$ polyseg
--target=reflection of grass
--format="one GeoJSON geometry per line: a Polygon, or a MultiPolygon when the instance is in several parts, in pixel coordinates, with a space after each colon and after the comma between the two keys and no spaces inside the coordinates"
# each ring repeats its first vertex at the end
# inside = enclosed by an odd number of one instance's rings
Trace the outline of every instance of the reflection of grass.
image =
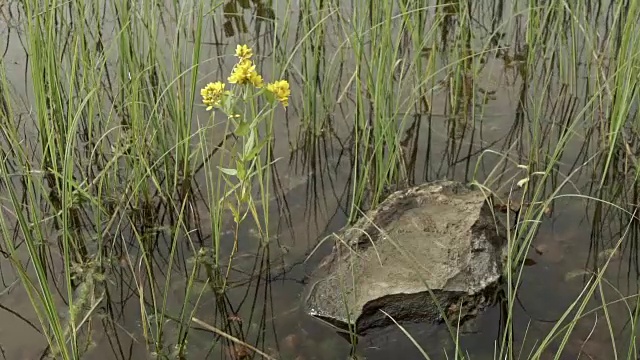
{"type": "Polygon", "coordinates": [[[300,11],[293,16],[296,2],[232,1],[161,4],[153,1],[68,2],[24,0],[24,43],[29,52],[29,110],[25,112],[3,65],[0,98],[0,176],[3,247],[33,306],[52,354],[65,359],[78,358],[92,346],[86,337],[95,327],[98,309],[106,308],[112,319],[103,321],[112,332],[122,331],[113,303],[135,296],[144,340],[152,353],[186,356],[193,323],[207,294],[216,295],[216,327],[248,345],[247,327],[228,323],[226,291],[233,285],[234,262],[228,253],[243,242],[237,225],[229,241],[223,239],[225,213],[231,205],[248,213],[262,240],[261,251],[267,254],[270,220],[267,203],[277,145],[285,142],[273,128],[290,124],[289,144],[303,154],[305,170],[318,171],[328,168],[326,158],[349,158],[352,165],[349,214],[352,221],[361,209],[377,205],[391,187],[444,177],[476,182],[499,199],[519,180],[522,208],[509,235],[510,254],[505,279],[507,319],[496,357],[520,357],[518,330],[512,327],[524,262],[546,213],[557,199],[586,202],[593,213],[592,260],[583,291],[565,315],[525,356],[536,358],[553,346],[559,354],[580,318],[590,311],[599,311],[620,350],[619,324],[608,311],[607,302],[623,302],[630,307],[626,339],[633,338],[638,308],[635,293],[604,297],[606,267],[616,248],[637,261],[637,221],[632,204],[637,204],[637,105],[640,46],[637,40],[640,4],[613,3],[607,16],[595,5],[522,1],[500,5],[496,2],[402,0],[358,3],[350,8],[337,1],[301,1],[300,11]],[[246,114],[266,117],[251,138],[238,135],[238,124],[197,111],[199,89],[210,80],[227,78],[209,73],[229,50],[210,53],[222,30],[246,32],[250,11],[256,10],[256,64],[261,73],[290,79],[294,90],[287,112],[260,113],[264,103],[256,99],[246,114]],[[265,141],[256,162],[239,163],[254,171],[241,187],[227,176],[238,173],[237,156],[257,144],[255,136],[265,141]],[[495,120],[495,103],[513,104],[514,120],[509,130],[495,120]],[[593,179],[584,191],[579,177],[590,172],[593,179]],[[600,310],[588,309],[598,291],[600,310]],[[171,286],[177,282],[183,284],[177,292],[171,286]]]}

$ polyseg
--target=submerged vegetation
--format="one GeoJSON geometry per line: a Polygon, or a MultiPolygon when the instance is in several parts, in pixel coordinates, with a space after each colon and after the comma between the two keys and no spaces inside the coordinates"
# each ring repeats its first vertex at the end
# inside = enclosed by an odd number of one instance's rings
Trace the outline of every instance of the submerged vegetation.
{"type": "MultiPolygon", "coordinates": [[[[444,178],[477,184],[510,225],[508,257],[499,309],[486,315],[477,334],[451,324],[444,338],[398,325],[403,351],[418,358],[452,358],[539,359],[558,358],[637,359],[637,325],[640,314],[638,236],[640,127],[638,101],[640,75],[640,1],[435,0],[345,1],[329,0],[96,1],[18,0],[0,2],[3,57],[0,61],[0,317],[0,355],[4,358],[214,358],[336,359],[348,356],[351,346],[328,329],[303,317],[297,308],[306,273],[329,244],[321,239],[376,205],[393,189],[444,178]]],[[[354,352],[385,359],[391,345],[360,342],[354,352]]]]}

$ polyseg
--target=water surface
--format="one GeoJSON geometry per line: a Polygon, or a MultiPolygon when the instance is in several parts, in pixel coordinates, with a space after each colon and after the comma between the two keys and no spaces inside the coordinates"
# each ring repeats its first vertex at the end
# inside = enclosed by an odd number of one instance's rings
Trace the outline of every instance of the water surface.
{"type": "MultiPolygon", "coordinates": [[[[329,16],[323,35],[313,36],[314,46],[328,62],[303,76],[301,68],[314,60],[300,49],[307,19],[299,4],[272,7],[262,2],[228,1],[225,10],[245,8],[241,17],[222,16],[218,11],[206,22],[201,66],[202,84],[226,77],[235,61],[230,55],[236,43],[253,43],[265,73],[271,69],[273,56],[291,57],[292,104],[277,116],[274,153],[279,160],[274,167],[273,196],[269,202],[269,246],[263,246],[250,220],[238,232],[238,248],[230,267],[230,289],[222,296],[209,288],[210,274],[201,268],[194,288],[200,293],[188,300],[198,305],[194,316],[265,352],[281,359],[345,359],[351,346],[332,330],[302,312],[300,298],[311,271],[329,250],[329,243],[315,249],[320,240],[347,224],[355,164],[351,138],[356,107],[350,69],[355,67],[354,58],[340,53],[345,50],[337,20],[329,16]],[[277,47],[285,52],[273,54],[274,26],[255,19],[272,15],[278,21],[288,17],[292,32],[277,47]],[[322,135],[308,141],[310,115],[321,125],[322,135]],[[304,106],[305,96],[318,97],[315,113],[304,106]],[[332,82],[331,94],[322,91],[321,82],[332,82]]],[[[404,125],[407,160],[412,184],[445,178],[464,182],[477,181],[504,195],[523,175],[521,169],[503,161],[502,153],[523,165],[537,152],[542,162],[562,130],[562,122],[575,117],[591,95],[587,80],[593,76],[586,60],[575,69],[575,83],[568,83],[558,67],[539,76],[549,76],[549,93],[537,94],[528,74],[520,72],[514,60],[526,50],[525,19],[510,13],[512,6],[501,1],[480,1],[472,6],[473,49],[502,49],[486,52],[483,68],[475,75],[473,102],[483,102],[461,123],[451,103],[450,87],[432,90],[428,112],[417,103],[404,125]],[[541,111],[546,122],[534,124],[528,120],[541,111]],[[532,132],[542,133],[543,143],[533,143],[532,132]]],[[[625,241],[607,270],[603,291],[593,297],[592,306],[637,294],[637,253],[635,239],[637,224],[601,203],[571,195],[555,201],[549,216],[544,218],[535,239],[513,314],[514,340],[523,358],[546,335],[586,285],[584,271],[596,271],[608,252],[624,234],[625,241]]],[[[140,326],[140,301],[150,301],[138,292],[136,282],[144,278],[139,266],[140,248],[126,225],[113,234],[115,253],[126,254],[107,272],[107,296],[99,301],[92,337],[93,345],[86,358],[136,359],[150,357],[140,326]]],[[[1,279],[0,292],[0,348],[5,359],[38,359],[48,348],[28,299],[7,259],[0,258],[1,279]]],[[[3,63],[25,119],[21,131],[26,140],[36,133],[35,123],[29,119],[33,98],[23,14],[18,3],[0,5],[7,23],[1,24],[3,63]]],[[[579,322],[560,358],[610,359],[612,355],[611,336],[623,338],[629,330],[627,304],[619,301],[608,309],[613,326],[612,333],[600,313],[587,315],[579,322]]],[[[571,180],[561,193],[602,198],[596,162],[586,163],[598,152],[586,123],[562,154],[551,190],[571,174],[571,180]]],[[[169,283],[168,311],[175,316],[179,313],[195,249],[210,247],[212,234],[206,198],[194,198],[188,224],[193,235],[189,241],[180,237],[169,283]]],[[[170,233],[172,208],[160,201],[138,209],[140,225],[147,224],[145,234],[153,243],[153,266],[156,283],[164,285],[173,238],[170,233]]],[[[492,359],[505,322],[504,306],[497,306],[478,318],[474,327],[463,329],[460,345],[474,359],[492,359]]],[[[356,350],[368,359],[422,359],[419,351],[398,328],[387,328],[360,342],[356,350]]],[[[194,325],[188,340],[188,358],[230,359],[243,357],[231,342],[194,325]]],[[[453,354],[452,342],[444,328],[415,323],[406,329],[435,360],[453,354]]],[[[451,33],[436,50],[436,67],[446,69],[455,45],[456,15],[448,19],[451,33]]],[[[602,10],[610,5],[592,1],[592,16],[606,30],[613,15],[602,10]]],[[[230,216],[223,230],[222,243],[225,256],[231,254],[234,232],[230,216]]],[[[113,41],[115,24],[105,15],[102,43],[113,41]]],[[[51,283],[62,287],[60,261],[53,258],[51,283]]],[[[178,26],[168,17],[159,38],[173,34],[178,26]]],[[[177,325],[169,319],[165,335],[169,342],[176,338],[177,325]]],[[[584,39],[579,39],[576,59],[588,59],[584,39]]],[[[401,55],[407,59],[417,52],[408,41],[401,55]]],[[[195,126],[209,115],[201,108],[196,108],[195,126]]],[[[611,199],[626,208],[634,199],[611,199]]],[[[221,133],[212,132],[210,143],[217,144],[221,133]]],[[[550,347],[542,358],[553,358],[556,349],[550,347]]],[[[112,52],[108,58],[114,68],[119,58],[112,52]]],[[[171,43],[162,41],[158,47],[170,51],[171,43]]],[[[351,13],[343,4],[336,11],[346,15],[351,13]]],[[[425,9],[425,19],[433,19],[432,9],[425,9]]],[[[204,184],[203,174],[196,174],[196,183],[204,184]]],[[[627,345],[620,340],[617,347],[625,350],[627,345]]],[[[61,310],[64,296],[59,292],[61,310]]],[[[438,79],[447,79],[447,70],[438,79]]],[[[627,181],[621,173],[620,185],[627,181]]]]}

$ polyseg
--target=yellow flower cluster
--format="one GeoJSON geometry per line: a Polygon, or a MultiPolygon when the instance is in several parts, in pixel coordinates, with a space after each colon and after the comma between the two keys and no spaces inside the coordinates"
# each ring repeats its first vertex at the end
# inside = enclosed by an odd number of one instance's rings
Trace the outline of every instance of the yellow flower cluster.
{"type": "Polygon", "coordinates": [[[236,55],[240,60],[244,60],[249,59],[252,57],[253,53],[251,48],[250,48],[246,45],[237,45],[236,50],[236,55]]]}
{"type": "Polygon", "coordinates": [[[203,99],[203,103],[207,106],[207,111],[212,109],[215,106],[219,106],[222,98],[225,93],[224,91],[225,87],[225,83],[219,82],[211,83],[207,84],[201,91],[201,95],[203,99]]]}
{"type": "Polygon", "coordinates": [[[257,88],[261,88],[263,85],[263,81],[262,76],[258,74],[252,61],[250,58],[253,56],[252,49],[245,45],[238,45],[236,49],[236,55],[239,59],[239,61],[234,67],[230,77],[228,79],[229,83],[241,85],[250,83],[257,88]]]}
{"type": "Polygon", "coordinates": [[[280,80],[274,82],[267,85],[267,90],[273,93],[277,99],[277,100],[281,102],[284,107],[288,107],[288,99],[290,95],[290,87],[288,81],[284,80],[280,80]]]}
{"type": "MultiPolygon", "coordinates": [[[[240,59],[234,67],[231,74],[228,78],[229,83],[241,85],[250,84],[257,88],[263,88],[264,82],[262,76],[257,73],[255,65],[251,59],[254,51],[246,45],[237,45],[236,50],[236,56],[240,59]]],[[[200,91],[203,98],[203,103],[208,106],[206,110],[210,110],[215,106],[219,106],[222,98],[226,93],[224,89],[226,84],[220,82],[210,83],[200,91]]],[[[279,80],[267,85],[267,90],[274,94],[277,100],[281,102],[284,107],[288,106],[288,99],[290,95],[290,90],[289,83],[285,80],[279,80]]]]}
{"type": "Polygon", "coordinates": [[[261,88],[263,85],[263,81],[262,76],[258,74],[252,61],[248,59],[242,59],[234,68],[228,80],[230,83],[235,84],[242,85],[250,83],[257,88],[261,88]]]}

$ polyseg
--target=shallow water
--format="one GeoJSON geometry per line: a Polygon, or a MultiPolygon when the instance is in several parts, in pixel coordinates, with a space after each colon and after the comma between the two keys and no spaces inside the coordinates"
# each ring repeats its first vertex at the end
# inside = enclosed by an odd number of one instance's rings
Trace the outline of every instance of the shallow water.
{"type": "MultiPolygon", "coordinates": [[[[328,243],[315,250],[319,240],[346,225],[354,169],[348,140],[355,104],[347,99],[331,115],[335,133],[308,147],[298,146],[303,114],[300,106],[292,105],[276,126],[275,157],[279,157],[273,194],[269,204],[270,244],[264,248],[251,225],[240,228],[238,248],[231,265],[231,288],[223,295],[215,294],[208,285],[209,274],[201,267],[190,303],[199,307],[194,316],[265,352],[282,359],[345,359],[351,346],[335,332],[302,312],[299,301],[309,273],[328,250],[328,243]]],[[[496,56],[490,55],[477,79],[481,87],[491,92],[491,97],[464,132],[451,136],[451,111],[447,91],[434,92],[430,114],[416,113],[408,129],[409,153],[416,152],[410,163],[414,183],[446,178],[466,182],[477,180],[502,193],[522,176],[512,164],[499,168],[500,156],[482,151],[491,150],[509,154],[516,162],[525,163],[532,145],[528,134],[534,130],[547,131],[543,146],[550,146],[560,127],[552,119],[545,129],[532,129],[521,109],[521,99],[532,96],[517,71],[496,56]]],[[[525,268],[513,322],[518,347],[523,357],[541,340],[582,290],[586,280],[581,272],[594,270],[626,230],[635,235],[637,222],[628,227],[618,213],[575,195],[555,200],[550,217],[544,218],[529,255],[531,264],[525,268]]],[[[94,345],[85,358],[137,359],[150,357],[140,326],[141,297],[134,283],[140,279],[139,264],[124,259],[107,274],[109,295],[98,302],[99,314],[92,337],[94,345]]],[[[0,257],[2,276],[0,291],[0,348],[5,359],[38,359],[47,347],[46,340],[34,329],[39,327],[28,297],[19,283],[11,285],[17,278],[8,261],[0,257]]],[[[204,199],[194,200],[192,225],[195,245],[181,238],[175,258],[179,260],[169,279],[168,311],[175,316],[181,310],[193,250],[210,244],[212,230],[204,199]]],[[[25,42],[18,5],[8,4],[3,13],[14,21],[2,25],[0,31],[8,45],[3,64],[18,97],[23,98],[25,113],[30,107],[30,75],[21,41],[25,42]]],[[[549,184],[550,190],[576,169],[563,193],[599,197],[595,165],[582,166],[595,152],[580,135],[562,153],[556,184],[549,184]]],[[[604,294],[607,302],[637,294],[638,264],[634,236],[628,236],[606,272],[607,283],[589,304],[598,307],[604,294]]],[[[234,62],[229,57],[218,59],[222,54],[231,54],[234,44],[241,41],[254,42],[269,50],[271,39],[268,27],[257,32],[252,25],[244,35],[224,36],[218,24],[206,24],[215,35],[205,35],[207,42],[227,45],[206,45],[203,58],[217,59],[202,65],[203,83],[226,75],[234,62]]],[[[601,313],[580,320],[560,358],[610,359],[612,355],[611,334],[601,313]]],[[[493,359],[504,320],[504,309],[498,305],[479,317],[473,327],[463,329],[460,338],[461,349],[475,359],[493,359]]],[[[422,359],[421,353],[398,328],[388,328],[360,341],[356,351],[368,359],[422,359]]],[[[545,95],[540,106],[548,119],[577,117],[575,103],[583,103],[588,96],[582,82],[566,89],[559,78],[551,76],[555,93],[545,95]]],[[[239,349],[195,325],[189,332],[188,358],[232,359],[241,358],[239,349]]],[[[405,327],[434,360],[453,355],[452,343],[446,329],[416,323],[405,327]]],[[[475,8],[475,29],[481,38],[510,16],[495,9],[508,6],[499,1],[484,1],[475,8]]],[[[172,241],[171,234],[161,229],[147,234],[156,244],[153,255],[155,282],[164,285],[172,241]]],[[[609,307],[614,337],[622,337],[628,329],[629,310],[622,302],[609,307]]],[[[140,210],[154,226],[168,226],[172,223],[165,203],[140,210]]],[[[139,259],[139,250],[128,229],[123,229],[116,246],[120,253],[128,252],[131,259],[139,259]]],[[[302,26],[295,5],[291,8],[273,8],[276,18],[292,16],[291,28],[302,26]]],[[[524,46],[517,31],[506,35],[503,45],[515,53],[524,46]]],[[[223,232],[222,243],[227,256],[231,251],[233,230],[230,218],[223,232]]],[[[175,322],[168,321],[165,335],[170,343],[179,330],[175,322]]],[[[297,102],[305,80],[295,79],[292,103],[297,102]]],[[[334,75],[328,81],[337,80],[339,90],[348,85],[349,75],[334,75]]],[[[330,55],[337,34],[328,33],[324,50],[330,55]]],[[[52,284],[60,280],[60,266],[54,259],[52,284]]],[[[250,25],[256,10],[255,5],[243,14],[250,25]]],[[[589,73],[584,65],[577,72],[581,82],[589,73]]],[[[611,16],[593,15],[606,26],[611,16]]],[[[550,348],[541,358],[553,358],[556,349],[550,348]]],[[[206,119],[207,113],[198,108],[198,118],[206,119]]],[[[24,124],[25,137],[35,131],[24,124]]],[[[272,66],[264,49],[266,70],[272,66]]],[[[292,61],[297,67],[304,61],[297,57],[292,61]]],[[[445,64],[448,58],[443,54],[437,61],[445,64]]],[[[618,200],[623,207],[633,199],[618,200]]],[[[346,67],[352,65],[349,58],[342,60],[346,67]]],[[[607,8],[602,4],[593,4],[594,9],[607,8]]],[[[298,40],[288,39],[292,49],[298,40]]],[[[627,349],[623,339],[617,347],[627,349]]],[[[220,140],[213,136],[212,145],[220,140]]]]}

